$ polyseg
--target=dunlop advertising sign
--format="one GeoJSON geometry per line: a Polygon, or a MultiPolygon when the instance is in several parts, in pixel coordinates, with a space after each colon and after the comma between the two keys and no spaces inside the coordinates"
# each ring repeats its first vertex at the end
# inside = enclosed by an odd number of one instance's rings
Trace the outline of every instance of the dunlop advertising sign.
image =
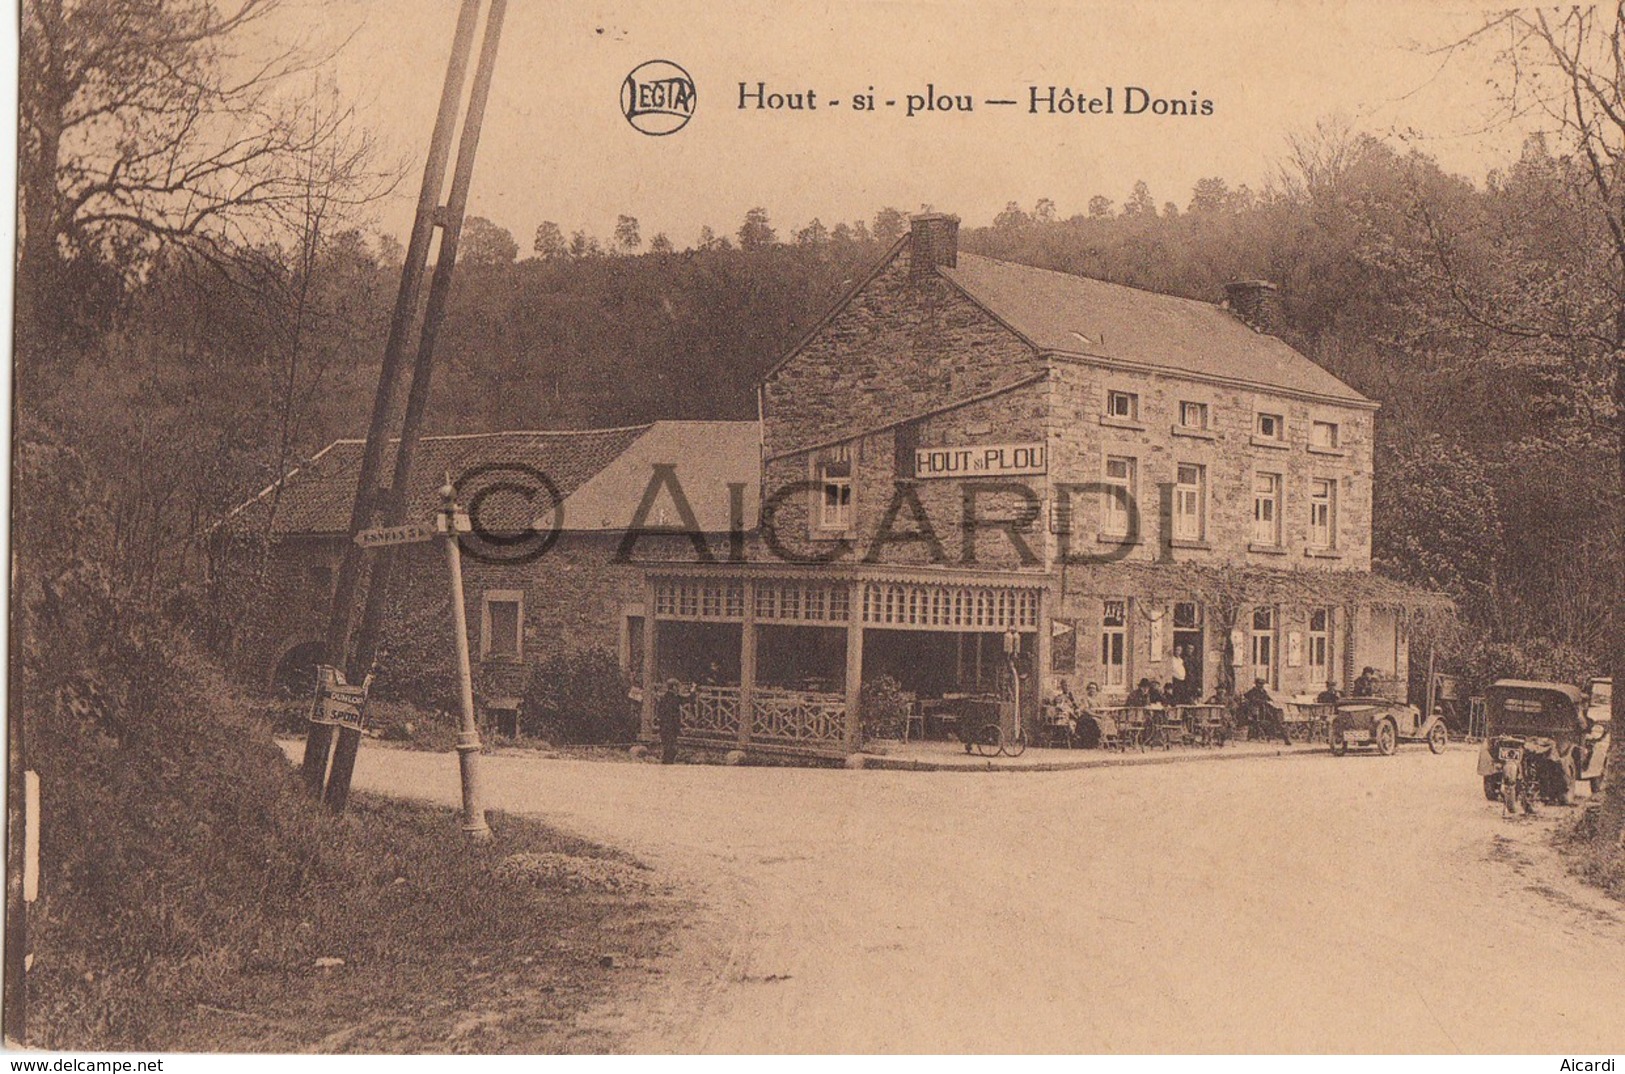
{"type": "Polygon", "coordinates": [[[1041,441],[1023,444],[1001,444],[966,447],[946,447],[920,448],[916,450],[915,475],[919,478],[948,478],[1038,475],[1046,472],[1046,447],[1041,441]]]}

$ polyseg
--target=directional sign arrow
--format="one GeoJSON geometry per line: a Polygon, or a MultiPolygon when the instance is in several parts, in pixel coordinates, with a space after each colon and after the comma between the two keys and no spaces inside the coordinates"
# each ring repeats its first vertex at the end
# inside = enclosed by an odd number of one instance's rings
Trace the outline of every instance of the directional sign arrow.
{"type": "Polygon", "coordinates": [[[363,531],[354,536],[355,543],[364,548],[403,544],[418,543],[432,540],[439,535],[435,527],[424,524],[408,524],[397,526],[376,528],[363,531]]]}

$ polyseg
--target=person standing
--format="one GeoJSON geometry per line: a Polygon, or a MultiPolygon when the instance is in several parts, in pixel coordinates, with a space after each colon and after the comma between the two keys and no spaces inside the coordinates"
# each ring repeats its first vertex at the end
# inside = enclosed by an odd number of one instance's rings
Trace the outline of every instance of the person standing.
{"type": "Polygon", "coordinates": [[[680,684],[675,677],[670,677],[660,686],[656,704],[659,734],[662,746],[662,764],[670,765],[676,762],[682,720],[682,697],[680,684]]]}
{"type": "Polygon", "coordinates": [[[1170,675],[1170,699],[1172,703],[1182,704],[1188,700],[1187,687],[1187,670],[1184,657],[1186,652],[1183,646],[1175,646],[1169,661],[1170,675]]]}

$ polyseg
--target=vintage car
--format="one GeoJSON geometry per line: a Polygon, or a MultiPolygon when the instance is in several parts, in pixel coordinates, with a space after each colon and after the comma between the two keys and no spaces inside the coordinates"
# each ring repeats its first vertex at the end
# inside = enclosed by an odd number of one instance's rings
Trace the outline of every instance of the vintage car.
{"type": "MultiPolygon", "coordinates": [[[[1519,761],[1539,798],[1549,803],[1570,804],[1576,782],[1590,779],[1593,791],[1600,789],[1609,741],[1609,723],[1591,716],[1582,691],[1565,684],[1516,680],[1499,680],[1486,691],[1486,738],[1478,759],[1477,771],[1482,779],[1485,798],[1492,801],[1502,799],[1504,772],[1509,759],[1519,761]]],[[[1593,680],[1593,698],[1600,687],[1606,696],[1607,680],[1593,680]]]]}
{"type": "Polygon", "coordinates": [[[1393,755],[1401,741],[1426,741],[1433,753],[1441,753],[1448,741],[1448,731],[1440,715],[1424,718],[1417,706],[1384,698],[1365,697],[1343,699],[1337,702],[1328,730],[1329,745],[1334,755],[1341,756],[1352,748],[1373,747],[1382,755],[1393,755]]]}
{"type": "Polygon", "coordinates": [[[1591,791],[1594,795],[1602,789],[1607,758],[1611,744],[1611,702],[1612,678],[1593,678],[1588,683],[1586,694],[1587,739],[1592,743],[1590,756],[1583,770],[1583,777],[1589,779],[1591,791]]]}

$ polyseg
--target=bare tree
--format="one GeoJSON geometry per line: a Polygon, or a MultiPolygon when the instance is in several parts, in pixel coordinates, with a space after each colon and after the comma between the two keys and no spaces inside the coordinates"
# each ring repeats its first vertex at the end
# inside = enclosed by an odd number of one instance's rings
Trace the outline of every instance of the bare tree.
{"type": "MultiPolygon", "coordinates": [[[[331,107],[318,95],[287,94],[290,79],[309,72],[319,62],[292,46],[250,63],[236,48],[250,32],[260,32],[280,0],[32,0],[22,8],[19,65],[19,181],[22,223],[18,300],[25,341],[47,342],[49,322],[66,304],[57,292],[64,266],[80,259],[110,260],[127,272],[157,248],[181,242],[203,250],[259,241],[288,213],[299,214],[309,185],[302,165],[344,139],[353,122],[349,109],[331,107]]],[[[335,198],[351,195],[335,185],[335,198]]]]}

